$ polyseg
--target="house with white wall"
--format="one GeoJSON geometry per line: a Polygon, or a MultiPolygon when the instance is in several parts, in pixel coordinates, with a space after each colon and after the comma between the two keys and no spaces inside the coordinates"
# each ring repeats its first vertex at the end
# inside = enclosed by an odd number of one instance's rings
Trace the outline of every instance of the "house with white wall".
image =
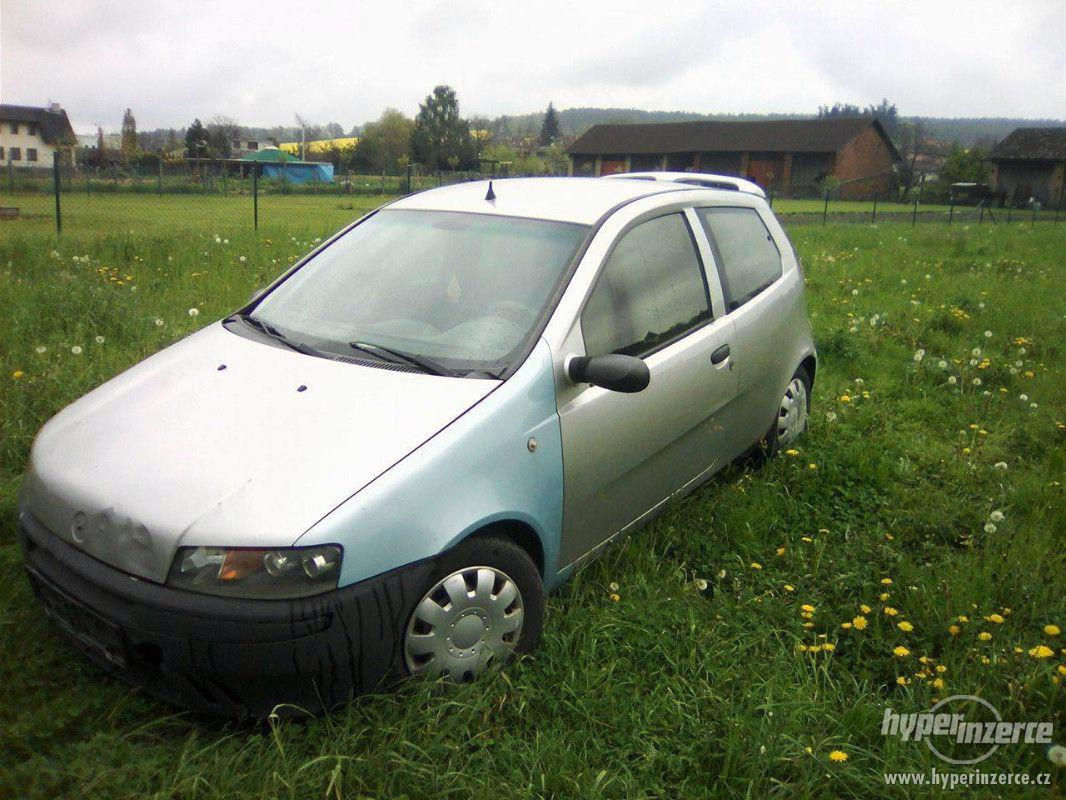
{"type": "Polygon", "coordinates": [[[0,164],[10,164],[14,167],[51,169],[53,164],[53,154],[58,151],[64,163],[70,163],[76,138],[67,114],[56,102],[46,107],[40,107],[0,104],[0,164]]]}

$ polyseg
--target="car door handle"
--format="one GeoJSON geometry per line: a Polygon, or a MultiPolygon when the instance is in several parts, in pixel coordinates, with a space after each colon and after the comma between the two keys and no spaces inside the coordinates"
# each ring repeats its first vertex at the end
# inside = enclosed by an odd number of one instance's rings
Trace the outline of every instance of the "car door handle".
{"type": "Polygon", "coordinates": [[[730,346],[727,344],[721,346],[712,353],[711,358],[711,363],[716,365],[720,364],[730,356],[730,346]]]}

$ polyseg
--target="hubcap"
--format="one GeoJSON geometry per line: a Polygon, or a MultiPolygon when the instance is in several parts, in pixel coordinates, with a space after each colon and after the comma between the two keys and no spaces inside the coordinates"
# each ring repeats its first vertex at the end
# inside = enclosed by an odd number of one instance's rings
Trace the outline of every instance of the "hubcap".
{"type": "Polygon", "coordinates": [[[800,378],[794,378],[790,383],[781,401],[777,423],[777,433],[779,445],[787,447],[792,444],[806,429],[808,421],[807,394],[806,386],[800,378]]]}
{"type": "Polygon", "coordinates": [[[486,566],[472,566],[453,572],[430,589],[415,608],[406,631],[404,651],[405,663],[411,673],[447,677],[458,680],[471,680],[483,671],[494,659],[501,659],[511,654],[520,639],[524,616],[522,597],[515,582],[500,570],[486,566]]]}

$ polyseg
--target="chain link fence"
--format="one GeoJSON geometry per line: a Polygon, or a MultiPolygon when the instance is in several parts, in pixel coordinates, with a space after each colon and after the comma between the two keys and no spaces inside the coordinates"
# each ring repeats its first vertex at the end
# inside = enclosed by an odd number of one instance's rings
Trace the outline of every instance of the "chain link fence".
{"type": "MultiPolygon", "coordinates": [[[[264,229],[278,231],[314,228],[320,232],[336,229],[394,197],[443,185],[502,176],[476,172],[429,172],[413,164],[396,174],[335,174],[331,180],[311,180],[285,163],[198,159],[169,162],[159,159],[130,165],[110,164],[99,166],[54,163],[51,169],[19,169],[7,164],[0,175],[0,236],[22,231],[66,233],[153,232],[194,231],[211,234],[264,229]]],[[[966,202],[953,196],[936,203],[923,202],[923,192],[918,186],[909,193],[885,192],[862,200],[842,199],[839,191],[826,190],[822,197],[790,198],[769,193],[768,199],[778,217],[787,224],[870,223],[886,222],[964,224],[1058,223],[1065,218],[1061,201],[1052,209],[1033,203],[1020,209],[1011,204],[997,208],[985,198],[966,202]]]]}

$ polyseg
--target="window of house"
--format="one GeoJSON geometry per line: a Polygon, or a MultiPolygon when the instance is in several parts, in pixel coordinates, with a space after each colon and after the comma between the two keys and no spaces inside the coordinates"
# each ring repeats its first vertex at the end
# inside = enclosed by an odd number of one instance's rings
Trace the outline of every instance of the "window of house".
{"type": "Polygon", "coordinates": [[[29,124],[27,130],[28,135],[33,136],[37,134],[37,128],[35,124],[29,124]]]}
{"type": "Polygon", "coordinates": [[[587,355],[591,357],[611,353],[643,355],[655,350],[712,318],[707,287],[691,233],[682,214],[674,213],[645,222],[632,229],[617,243],[601,273],[581,315],[581,322],[587,355]]]}
{"type": "Polygon", "coordinates": [[[248,149],[251,151],[257,151],[258,149],[258,142],[254,141],[250,141],[252,142],[248,142],[248,149]]]}
{"type": "Polygon", "coordinates": [[[241,142],[238,140],[233,140],[232,145],[233,149],[241,149],[241,142]]]}
{"type": "Polygon", "coordinates": [[[739,307],[768,287],[782,275],[782,265],[780,253],[771,235],[756,210],[750,208],[716,207],[696,210],[705,228],[721,270],[721,276],[728,309],[731,311],[739,307]]]}
{"type": "Polygon", "coordinates": [[[37,156],[38,152],[36,148],[27,148],[27,161],[34,162],[38,160],[37,156]]]}
{"type": "Polygon", "coordinates": [[[16,121],[16,123],[10,123],[10,132],[13,134],[19,134],[19,125],[16,121]]]}
{"type": "Polygon", "coordinates": [[[9,153],[10,151],[10,161],[17,161],[21,160],[21,149],[17,147],[11,147],[9,153]]]}

